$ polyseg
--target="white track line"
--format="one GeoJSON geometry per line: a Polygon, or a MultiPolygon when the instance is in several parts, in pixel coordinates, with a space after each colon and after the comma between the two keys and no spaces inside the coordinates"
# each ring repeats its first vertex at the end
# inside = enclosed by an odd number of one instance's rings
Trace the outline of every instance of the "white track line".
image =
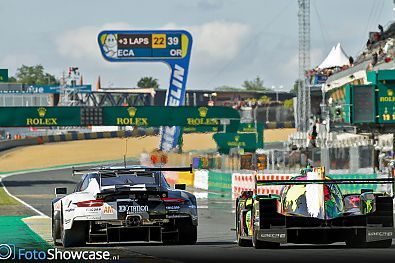
{"type": "MultiPolygon", "coordinates": [[[[13,172],[6,174],[1,174],[0,177],[0,186],[2,186],[4,190],[8,195],[27,207],[29,208],[41,216],[46,218],[50,218],[42,212],[27,203],[19,198],[11,194],[2,182],[2,179],[10,176],[15,175],[30,173],[42,172],[49,171],[66,169],[74,167],[89,166],[89,164],[81,164],[79,165],[67,165],[60,167],[48,168],[36,169],[38,170],[24,171],[13,172]]],[[[93,165],[100,165],[100,163],[96,164],[93,165]]]]}

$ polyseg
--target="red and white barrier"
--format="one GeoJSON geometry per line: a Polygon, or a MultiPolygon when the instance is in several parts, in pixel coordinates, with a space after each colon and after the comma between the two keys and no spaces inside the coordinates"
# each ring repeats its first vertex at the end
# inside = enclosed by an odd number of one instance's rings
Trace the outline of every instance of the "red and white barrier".
{"type": "MultiPolygon", "coordinates": [[[[248,173],[232,173],[232,188],[233,196],[236,197],[240,195],[244,191],[254,191],[254,178],[255,174],[251,173],[247,174],[248,173]]],[[[288,180],[297,174],[257,174],[257,180],[288,180]]],[[[279,194],[283,185],[273,185],[271,186],[259,186],[257,189],[258,194],[279,194]]]]}

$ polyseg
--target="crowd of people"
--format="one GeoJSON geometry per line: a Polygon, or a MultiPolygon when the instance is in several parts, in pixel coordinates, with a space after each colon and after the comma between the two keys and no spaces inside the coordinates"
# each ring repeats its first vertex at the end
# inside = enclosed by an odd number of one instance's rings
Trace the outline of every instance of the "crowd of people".
{"type": "Polygon", "coordinates": [[[368,66],[367,70],[371,70],[377,63],[382,62],[389,62],[393,60],[394,54],[393,55],[394,40],[392,37],[395,32],[395,24],[392,24],[385,33],[383,26],[379,25],[378,24],[379,32],[371,32],[369,38],[366,43],[366,45],[362,53],[357,57],[357,64],[370,59],[370,62],[368,66]]]}
{"type": "Polygon", "coordinates": [[[306,79],[308,79],[311,85],[324,83],[328,77],[334,74],[347,69],[365,61],[370,59],[370,62],[367,67],[368,71],[373,69],[374,66],[380,62],[389,62],[394,59],[394,55],[393,51],[394,47],[394,40],[392,37],[395,33],[395,22],[384,33],[384,29],[382,25],[378,25],[379,31],[375,32],[371,32],[367,41],[364,49],[360,55],[355,59],[351,55],[349,58],[349,63],[341,66],[332,67],[328,68],[316,68],[306,71],[305,74],[306,79]]]}
{"type": "Polygon", "coordinates": [[[349,64],[347,65],[325,68],[322,69],[317,67],[308,71],[305,72],[305,76],[309,81],[311,85],[317,84],[321,84],[319,80],[321,77],[322,82],[324,83],[328,77],[334,74],[347,69],[354,66],[354,60],[350,55],[349,60],[349,64]]]}

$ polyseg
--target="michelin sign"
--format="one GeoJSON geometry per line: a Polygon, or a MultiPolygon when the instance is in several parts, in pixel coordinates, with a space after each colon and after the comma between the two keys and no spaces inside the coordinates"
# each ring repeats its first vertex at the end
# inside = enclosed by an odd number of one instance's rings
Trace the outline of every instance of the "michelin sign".
{"type": "MultiPolygon", "coordinates": [[[[175,31],[175,30],[157,30],[153,31],[104,31],[98,34],[98,41],[102,55],[107,61],[114,62],[163,62],[170,66],[171,70],[170,84],[166,96],[165,106],[180,106],[184,105],[184,100],[192,43],[192,37],[189,32],[182,30],[175,31]]],[[[162,135],[160,148],[164,151],[169,151],[177,146],[180,134],[180,127],[169,127],[165,126],[162,130],[162,135]]]]}

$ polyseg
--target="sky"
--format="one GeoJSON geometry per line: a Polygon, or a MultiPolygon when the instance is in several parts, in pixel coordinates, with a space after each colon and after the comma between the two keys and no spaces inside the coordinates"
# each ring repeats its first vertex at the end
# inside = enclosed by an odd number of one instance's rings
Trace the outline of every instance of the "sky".
{"type": "MultiPolygon", "coordinates": [[[[161,88],[168,88],[170,73],[168,66],[162,63],[133,62],[111,63],[102,58],[97,42],[97,34],[103,30],[185,29],[192,33],[193,42],[187,89],[212,89],[225,85],[239,88],[245,80],[251,80],[259,75],[264,81],[264,85],[275,90],[289,91],[298,76],[298,7],[297,0],[131,0],[69,0],[65,1],[51,0],[0,0],[0,68],[8,68],[11,77],[21,65],[31,65],[42,64],[48,72],[58,77],[71,66],[79,67],[85,83],[91,83],[96,86],[98,76],[101,76],[102,87],[114,87],[133,88],[142,76],[151,76],[158,79],[161,88]]],[[[340,42],[347,54],[354,57],[361,52],[366,42],[369,31],[377,31],[378,24],[385,26],[395,19],[394,4],[392,0],[311,0],[311,66],[317,66],[323,60],[333,46],[340,42]]]]}

